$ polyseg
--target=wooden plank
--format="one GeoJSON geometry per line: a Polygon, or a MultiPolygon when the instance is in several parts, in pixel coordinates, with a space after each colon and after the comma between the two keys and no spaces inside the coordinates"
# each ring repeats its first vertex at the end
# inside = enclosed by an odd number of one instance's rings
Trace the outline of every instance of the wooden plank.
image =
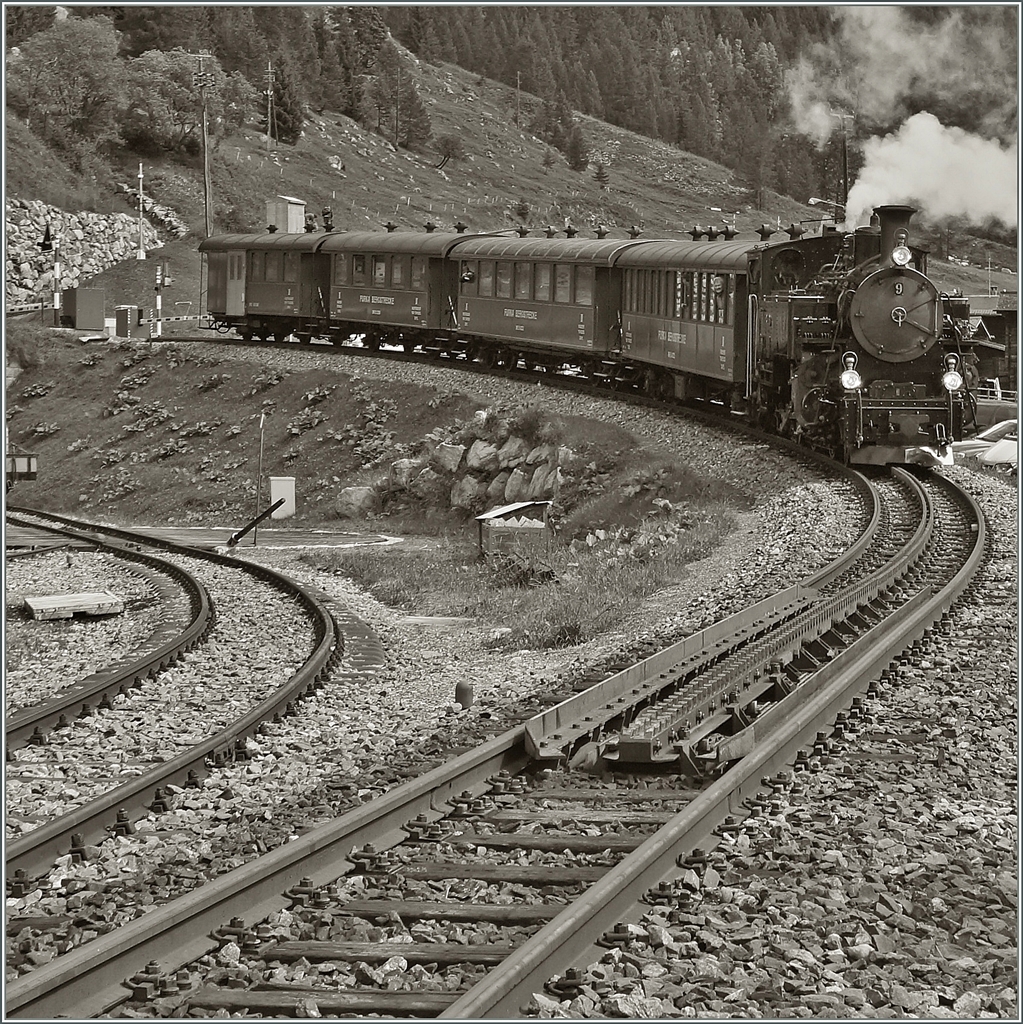
{"type": "Polygon", "coordinates": [[[696,790],[664,790],[654,789],[625,791],[610,789],[541,789],[528,791],[517,795],[517,799],[534,801],[546,799],[568,801],[588,801],[598,803],[608,801],[619,803],[648,803],[661,801],[668,803],[687,803],[697,798],[702,791],[696,790]]]}
{"type": "Polygon", "coordinates": [[[547,809],[531,811],[527,809],[489,812],[484,816],[487,822],[525,824],[533,822],[543,824],[557,823],[571,821],[580,824],[606,824],[619,823],[625,825],[663,824],[675,817],[675,813],[668,811],[594,810],[582,808],[566,808],[562,810],[547,809]]]}
{"type": "Polygon", "coordinates": [[[548,922],[564,909],[562,905],[536,904],[516,905],[452,903],[406,900],[353,900],[345,903],[337,912],[350,914],[369,919],[395,914],[403,920],[444,920],[456,922],[483,922],[516,925],[548,922]]]}
{"type": "Polygon", "coordinates": [[[501,833],[487,835],[467,832],[442,840],[452,845],[468,845],[483,846],[494,849],[515,849],[554,852],[568,850],[578,853],[599,853],[606,850],[615,853],[627,853],[636,849],[645,840],[640,837],[565,835],[546,833],[539,834],[501,833]]]}
{"type": "Polygon", "coordinates": [[[383,962],[394,956],[401,956],[410,964],[435,964],[442,966],[469,963],[495,967],[514,951],[515,947],[509,944],[493,945],[463,945],[455,943],[394,943],[372,942],[367,943],[302,941],[295,940],[272,944],[261,949],[260,957],[267,961],[291,962],[304,958],[312,962],[332,961],[378,963],[383,962]]]}
{"type": "Polygon", "coordinates": [[[241,990],[205,986],[187,998],[187,1006],[198,1009],[236,1011],[250,1010],[259,1012],[261,1016],[295,1016],[298,1006],[314,1003],[321,1014],[340,1013],[381,1013],[387,1015],[433,1017],[442,1012],[456,1000],[461,993],[433,992],[403,992],[364,988],[344,991],[308,988],[290,988],[279,990],[253,989],[241,990]]]}
{"type": "Polygon", "coordinates": [[[67,594],[26,596],[23,600],[36,620],[45,620],[71,617],[75,614],[98,615],[124,613],[124,603],[121,598],[109,591],[67,594]]]}
{"type": "Polygon", "coordinates": [[[369,869],[365,874],[372,875],[399,874],[404,877],[424,880],[469,879],[536,885],[566,885],[595,882],[606,873],[607,868],[582,866],[576,867],[559,867],[543,865],[487,864],[473,864],[433,862],[397,864],[383,869],[369,869]]]}

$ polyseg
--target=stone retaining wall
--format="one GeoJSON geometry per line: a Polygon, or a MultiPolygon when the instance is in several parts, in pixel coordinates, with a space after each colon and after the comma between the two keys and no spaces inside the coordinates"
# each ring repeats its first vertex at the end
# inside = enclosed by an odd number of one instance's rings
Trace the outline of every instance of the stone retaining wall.
{"type": "MultiPolygon", "coordinates": [[[[126,214],[102,215],[88,212],[70,213],[40,202],[8,198],[6,206],[6,274],[5,299],[8,304],[48,302],[53,289],[54,252],[41,252],[39,245],[49,224],[52,240],[58,242],[61,271],[60,288],[64,290],[76,287],[116,263],[135,258],[139,243],[139,218],[126,214]]],[[[148,220],[142,219],[142,243],[145,250],[162,246],[156,230],[148,220]]]]}

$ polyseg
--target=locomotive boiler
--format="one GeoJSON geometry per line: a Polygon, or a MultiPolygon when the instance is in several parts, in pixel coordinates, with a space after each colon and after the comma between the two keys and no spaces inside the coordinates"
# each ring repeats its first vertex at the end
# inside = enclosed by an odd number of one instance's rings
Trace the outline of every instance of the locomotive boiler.
{"type": "Polygon", "coordinates": [[[927,250],[910,242],[909,222],[914,210],[906,206],[878,206],[870,225],[847,233],[827,229],[820,235],[767,246],[750,254],[751,291],[758,313],[751,321],[754,359],[752,405],[758,420],[771,428],[841,452],[847,462],[860,464],[915,463],[930,465],[951,463],[951,441],[961,438],[967,397],[963,376],[969,305],[964,300],[942,296],[927,274],[927,250]]]}

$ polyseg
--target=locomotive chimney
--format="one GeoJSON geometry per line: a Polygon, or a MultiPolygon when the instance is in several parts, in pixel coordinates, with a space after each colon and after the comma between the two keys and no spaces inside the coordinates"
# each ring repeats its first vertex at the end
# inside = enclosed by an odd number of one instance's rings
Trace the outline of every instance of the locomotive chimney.
{"type": "Polygon", "coordinates": [[[908,229],[909,221],[916,211],[914,207],[903,205],[888,205],[874,208],[874,213],[879,217],[881,234],[880,249],[882,260],[886,259],[895,247],[895,234],[900,229],[908,229]]]}

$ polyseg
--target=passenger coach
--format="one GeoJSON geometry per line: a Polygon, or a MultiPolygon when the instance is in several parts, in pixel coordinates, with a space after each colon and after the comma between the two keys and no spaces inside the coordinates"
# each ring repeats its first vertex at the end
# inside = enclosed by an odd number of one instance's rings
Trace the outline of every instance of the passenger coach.
{"type": "Polygon", "coordinates": [[[473,237],[458,233],[368,232],[338,232],[317,236],[320,254],[329,261],[329,334],[338,345],[354,334],[364,334],[367,346],[378,349],[381,343],[400,343],[407,349],[454,341],[447,333],[457,330],[458,263],[447,258],[451,249],[473,237]]]}
{"type": "Polygon", "coordinates": [[[469,359],[478,356],[486,363],[514,366],[521,356],[534,366],[553,368],[565,364],[576,365],[598,376],[609,374],[605,363],[617,354],[620,347],[619,299],[621,274],[613,266],[615,255],[638,242],[626,240],[592,240],[480,236],[464,240],[454,255],[458,258],[458,329],[469,341],[469,359]]]}
{"type": "Polygon", "coordinates": [[[748,254],[753,242],[697,242],[650,240],[630,247],[619,254],[614,264],[622,277],[622,357],[635,362],[636,383],[643,383],[648,391],[663,397],[698,397],[726,401],[746,395],[747,347],[748,254]]]}
{"type": "Polygon", "coordinates": [[[326,316],[326,298],[329,285],[329,261],[316,252],[324,237],[321,233],[260,233],[211,236],[200,243],[199,250],[207,255],[208,271],[207,309],[224,325],[235,328],[242,338],[283,341],[291,334],[306,339],[319,333],[326,316]]]}

